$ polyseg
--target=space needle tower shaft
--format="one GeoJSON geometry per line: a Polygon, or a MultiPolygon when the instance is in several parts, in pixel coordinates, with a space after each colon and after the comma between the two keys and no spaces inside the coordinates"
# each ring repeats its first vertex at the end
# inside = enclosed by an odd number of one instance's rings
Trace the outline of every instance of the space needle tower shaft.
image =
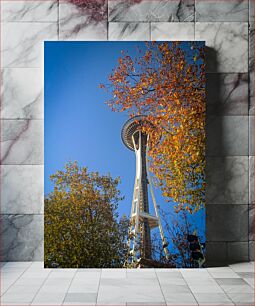
{"type": "Polygon", "coordinates": [[[124,124],[122,131],[122,139],[125,145],[131,150],[135,152],[136,160],[136,172],[131,210],[128,245],[132,263],[136,262],[140,259],[151,259],[152,257],[151,230],[158,227],[162,241],[163,248],[167,258],[168,256],[167,243],[165,239],[156,201],[148,169],[147,150],[148,152],[148,135],[142,132],[141,128],[145,119],[145,116],[138,116],[130,119],[124,124]],[[150,214],[148,194],[148,186],[149,186],[153,203],[154,211],[155,215],[150,214]]]}

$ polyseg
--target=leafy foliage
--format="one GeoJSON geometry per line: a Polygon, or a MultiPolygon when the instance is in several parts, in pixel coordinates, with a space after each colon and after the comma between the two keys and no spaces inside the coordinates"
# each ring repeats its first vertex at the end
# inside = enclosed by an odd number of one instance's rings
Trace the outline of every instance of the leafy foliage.
{"type": "Polygon", "coordinates": [[[127,253],[126,242],[129,220],[124,216],[118,221],[117,209],[119,201],[123,199],[120,194],[120,192],[117,188],[120,181],[119,178],[114,179],[109,175],[101,175],[97,172],[88,172],[87,167],[79,168],[76,162],[66,164],[64,171],[57,171],[51,178],[55,185],[54,190],[45,200],[45,267],[84,267],[122,267],[127,253]]]}
{"type": "Polygon", "coordinates": [[[181,47],[179,42],[167,43],[146,43],[146,49],[139,49],[139,54],[136,58],[132,58],[123,51],[118,65],[109,76],[109,84],[101,84],[100,87],[112,92],[112,98],[107,103],[113,111],[127,111],[131,117],[138,115],[145,115],[146,119],[142,128],[149,136],[149,151],[151,170],[155,175],[157,183],[167,201],[175,201],[176,212],[185,209],[191,213],[204,206],[205,198],[205,96],[205,77],[204,48],[195,43],[190,44],[189,50],[181,47]]]}
{"type": "Polygon", "coordinates": [[[160,237],[156,234],[154,235],[153,242],[153,255],[155,259],[159,258],[161,262],[172,264],[174,267],[183,268],[193,268],[197,267],[197,263],[192,259],[191,253],[187,239],[188,235],[192,234],[197,232],[197,228],[194,227],[188,218],[188,211],[183,210],[177,214],[175,212],[174,214],[161,210],[161,214],[164,225],[164,231],[166,239],[169,243],[169,247],[171,251],[169,259],[165,259],[160,237]]]}

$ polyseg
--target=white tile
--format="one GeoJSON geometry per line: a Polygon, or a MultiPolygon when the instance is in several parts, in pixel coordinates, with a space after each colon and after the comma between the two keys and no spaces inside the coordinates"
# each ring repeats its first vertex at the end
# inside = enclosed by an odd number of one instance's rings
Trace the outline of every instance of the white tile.
{"type": "Polygon", "coordinates": [[[225,293],[194,293],[195,297],[199,304],[200,305],[210,305],[214,306],[219,305],[234,305],[233,303],[228,297],[225,293]]]}
{"type": "Polygon", "coordinates": [[[40,68],[4,68],[2,74],[2,81],[3,83],[1,87],[2,100],[1,119],[43,119],[43,76],[42,72],[40,68]]]}
{"type": "Polygon", "coordinates": [[[217,268],[207,268],[207,270],[212,277],[215,278],[239,278],[241,277],[230,268],[229,267],[225,267],[223,268],[219,267],[217,268]]]}
{"type": "Polygon", "coordinates": [[[149,23],[129,23],[117,22],[111,23],[113,22],[109,23],[109,40],[116,41],[120,40],[127,41],[149,41],[150,39],[150,27],[149,23]]]}
{"type": "Polygon", "coordinates": [[[121,278],[119,279],[125,278],[127,277],[127,273],[126,269],[102,269],[101,278],[121,278]]]}
{"type": "Polygon", "coordinates": [[[165,0],[158,1],[158,0],[133,1],[117,0],[110,0],[108,3],[109,9],[108,9],[110,21],[141,22],[148,21],[178,21],[194,21],[194,0],[188,0],[184,1],[172,0],[171,1],[165,0]]]}
{"type": "Polygon", "coordinates": [[[31,23],[27,22],[23,23],[19,22],[11,22],[9,23],[4,23],[1,25],[2,35],[2,43],[3,47],[2,54],[2,67],[42,67],[43,63],[43,40],[57,40],[57,23],[39,23],[35,22],[31,23]]]}
{"type": "Polygon", "coordinates": [[[66,294],[66,292],[39,292],[35,297],[31,305],[62,305],[63,302],[66,294]]]}
{"type": "Polygon", "coordinates": [[[207,47],[211,48],[211,51],[208,50],[206,57],[207,59],[207,72],[248,72],[248,23],[232,22],[233,23],[221,22],[216,22],[212,23],[208,22],[197,22],[195,28],[195,40],[205,40],[207,47]]]}
{"type": "Polygon", "coordinates": [[[236,272],[254,272],[254,262],[246,262],[244,263],[239,263],[230,265],[230,268],[236,272]]]}
{"type": "Polygon", "coordinates": [[[22,0],[14,1],[16,0],[8,1],[3,0],[1,3],[1,9],[2,21],[24,21],[22,22],[37,21],[35,22],[42,21],[57,22],[58,14],[58,4],[56,0],[38,1],[30,1],[22,0]]]}
{"type": "Polygon", "coordinates": [[[88,293],[97,292],[99,287],[99,279],[90,279],[74,278],[68,290],[68,292],[74,293],[85,292],[83,293],[88,293]]]}
{"type": "Polygon", "coordinates": [[[230,299],[234,302],[235,305],[245,306],[250,305],[254,305],[254,293],[229,293],[228,295],[230,299]]]}
{"type": "Polygon", "coordinates": [[[43,213],[43,166],[31,165],[2,165],[1,168],[2,182],[3,190],[1,194],[1,213],[10,214],[38,214],[43,213]]]}
{"type": "Polygon", "coordinates": [[[2,164],[25,164],[27,165],[36,164],[38,165],[43,164],[43,120],[2,120],[1,125],[1,148],[2,152],[1,159],[2,164]]]}
{"type": "Polygon", "coordinates": [[[188,278],[208,278],[208,279],[212,278],[211,276],[206,269],[180,269],[180,271],[182,275],[185,279],[188,278]]]}
{"type": "Polygon", "coordinates": [[[163,40],[170,41],[193,41],[195,36],[194,35],[194,23],[186,22],[185,23],[179,22],[173,23],[163,22],[161,23],[152,23],[151,26],[151,39],[161,41],[159,40],[165,41],[163,40]]]}
{"type": "Polygon", "coordinates": [[[198,305],[198,304],[193,295],[194,294],[188,293],[177,294],[175,293],[164,293],[164,295],[166,302],[167,305],[198,305]]]}
{"type": "MultiPolygon", "coordinates": [[[[93,6],[91,6],[91,12],[88,11],[88,7],[86,10],[86,6],[82,10],[82,4],[80,7],[73,2],[69,2],[59,1],[59,36],[60,40],[107,40],[107,32],[106,11],[104,15],[101,11],[99,12],[94,9],[93,13],[93,6]],[[99,21],[92,22],[93,18],[97,14],[99,17],[99,21]]],[[[84,6],[86,3],[84,1],[84,6]]]]}

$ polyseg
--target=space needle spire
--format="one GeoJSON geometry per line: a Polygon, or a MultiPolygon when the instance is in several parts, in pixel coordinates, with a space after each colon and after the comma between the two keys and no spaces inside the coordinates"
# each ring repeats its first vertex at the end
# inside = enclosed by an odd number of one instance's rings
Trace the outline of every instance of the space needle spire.
{"type": "Polygon", "coordinates": [[[121,134],[123,143],[131,150],[135,152],[136,160],[136,172],[133,195],[130,218],[130,222],[128,240],[128,253],[129,262],[134,263],[138,263],[142,261],[149,262],[152,260],[151,230],[158,227],[160,234],[163,248],[166,258],[169,256],[167,246],[168,244],[164,236],[163,228],[161,222],[150,176],[148,165],[147,153],[148,149],[148,141],[149,137],[146,133],[142,132],[141,128],[146,119],[146,116],[137,116],[128,120],[123,126],[121,134]],[[153,204],[154,214],[150,213],[148,193],[148,185],[150,190],[153,204]]]}

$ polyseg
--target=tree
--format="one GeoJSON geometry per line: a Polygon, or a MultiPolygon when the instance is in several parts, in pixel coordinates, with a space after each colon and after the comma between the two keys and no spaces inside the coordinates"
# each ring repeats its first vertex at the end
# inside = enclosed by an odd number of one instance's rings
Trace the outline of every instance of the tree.
{"type": "Polygon", "coordinates": [[[162,189],[162,193],[167,201],[176,203],[176,212],[185,209],[192,213],[204,205],[205,199],[205,91],[205,76],[204,49],[200,42],[183,46],[178,42],[162,43],[146,43],[145,48],[140,48],[138,57],[133,58],[123,51],[118,65],[109,76],[110,84],[101,84],[100,87],[112,92],[112,98],[106,102],[113,111],[127,111],[131,117],[138,115],[146,115],[142,131],[149,135],[149,146],[150,168],[155,175],[157,184],[162,189]]]}
{"type": "Polygon", "coordinates": [[[125,216],[118,220],[117,208],[119,201],[123,199],[120,194],[120,192],[117,188],[120,181],[119,178],[114,179],[109,175],[101,175],[97,172],[89,172],[86,167],[80,168],[76,162],[66,164],[64,171],[57,171],[51,178],[55,185],[54,191],[49,194],[45,200],[45,267],[81,267],[85,268],[90,267],[122,267],[124,263],[127,251],[126,246],[126,241],[129,222],[125,216]]]}
{"type": "MultiPolygon", "coordinates": [[[[190,249],[190,244],[188,240],[188,236],[198,232],[197,228],[192,225],[188,218],[188,212],[183,210],[177,214],[175,213],[166,212],[161,209],[161,214],[164,225],[165,236],[167,241],[169,242],[169,250],[171,255],[168,260],[164,257],[164,253],[160,239],[160,238],[156,233],[153,240],[153,253],[156,258],[160,258],[160,261],[171,264],[175,267],[182,268],[193,268],[198,267],[198,262],[192,258],[192,253],[190,249]]],[[[199,235],[199,239],[201,238],[199,235]]]]}

